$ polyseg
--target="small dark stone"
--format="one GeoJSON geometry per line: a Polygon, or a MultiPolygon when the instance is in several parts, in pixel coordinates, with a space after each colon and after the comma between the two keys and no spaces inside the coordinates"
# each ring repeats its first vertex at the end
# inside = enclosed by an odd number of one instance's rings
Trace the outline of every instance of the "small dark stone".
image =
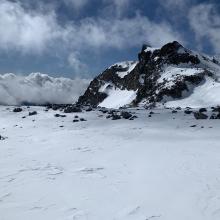
{"type": "Polygon", "coordinates": [[[189,127],[196,127],[198,125],[192,125],[189,127]]]}
{"type": "Polygon", "coordinates": [[[74,124],[75,122],[79,122],[79,120],[75,119],[73,120],[74,124]]]}
{"type": "Polygon", "coordinates": [[[79,118],[79,116],[75,115],[74,118],[79,118]]]}
{"type": "Polygon", "coordinates": [[[6,138],[0,135],[0,140],[5,140],[6,138]]]}
{"type": "Polygon", "coordinates": [[[219,112],[220,114],[220,106],[216,106],[218,107],[212,107],[212,112],[219,112]]]}
{"type": "Polygon", "coordinates": [[[13,112],[22,112],[24,110],[22,108],[18,107],[19,108],[15,108],[14,107],[13,112]]]}
{"type": "Polygon", "coordinates": [[[82,118],[80,118],[80,121],[86,121],[86,119],[82,118]]]}
{"type": "Polygon", "coordinates": [[[27,117],[25,116],[22,117],[23,119],[27,117]]]}
{"type": "Polygon", "coordinates": [[[122,111],[121,114],[122,118],[127,119],[128,119],[132,117],[132,114],[128,112],[122,111]]]}
{"type": "Polygon", "coordinates": [[[113,114],[112,116],[112,120],[117,120],[121,119],[121,116],[117,115],[118,114],[113,114]]]}
{"type": "Polygon", "coordinates": [[[181,110],[181,107],[177,107],[176,110],[181,110]]]}
{"type": "Polygon", "coordinates": [[[87,112],[89,112],[93,110],[91,107],[89,107],[84,110],[87,112]]]}
{"type": "Polygon", "coordinates": [[[37,112],[35,111],[31,112],[29,112],[29,116],[37,115],[37,112]]]}
{"type": "Polygon", "coordinates": [[[194,116],[197,120],[200,119],[206,119],[209,117],[207,115],[201,112],[194,112],[194,116]]]}
{"type": "Polygon", "coordinates": [[[210,119],[220,119],[220,114],[219,112],[216,116],[216,114],[212,114],[210,117],[210,119]]]}
{"type": "Polygon", "coordinates": [[[199,112],[203,113],[201,112],[207,112],[207,109],[205,108],[200,108],[199,111],[199,112]]]}
{"type": "Polygon", "coordinates": [[[178,111],[174,110],[173,109],[172,114],[177,113],[177,112],[178,111]]]}
{"type": "Polygon", "coordinates": [[[193,112],[190,110],[185,110],[184,113],[187,114],[191,114],[193,112]]]}
{"type": "Polygon", "coordinates": [[[109,111],[106,109],[100,109],[99,111],[105,114],[106,113],[109,111]]]}
{"type": "Polygon", "coordinates": [[[106,118],[107,119],[111,118],[111,115],[107,115],[106,118]]]}
{"type": "Polygon", "coordinates": [[[138,117],[134,115],[130,118],[129,119],[129,120],[133,120],[138,117]]]}
{"type": "Polygon", "coordinates": [[[71,113],[78,112],[82,112],[81,108],[77,106],[68,106],[64,109],[64,113],[71,113]]]}

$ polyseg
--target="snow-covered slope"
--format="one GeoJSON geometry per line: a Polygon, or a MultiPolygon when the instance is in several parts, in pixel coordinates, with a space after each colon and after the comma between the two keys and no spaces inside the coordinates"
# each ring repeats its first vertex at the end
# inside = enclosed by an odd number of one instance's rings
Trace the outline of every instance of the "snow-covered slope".
{"type": "Polygon", "coordinates": [[[170,110],[154,110],[155,114],[149,119],[148,114],[151,110],[140,110],[135,113],[139,117],[133,121],[127,120],[107,120],[99,110],[76,114],[88,121],[73,123],[75,114],[67,114],[65,118],[54,117],[55,113],[61,113],[50,110],[46,113],[42,107],[32,107],[19,113],[13,113],[12,108],[0,107],[0,135],[7,138],[0,141],[0,220],[7,220],[220,220],[220,214],[220,137],[219,133],[220,125],[219,120],[197,120],[191,115],[185,115],[181,111],[174,116],[170,110]],[[28,117],[28,111],[35,111],[39,113],[34,116],[28,117]]]}
{"type": "Polygon", "coordinates": [[[110,108],[115,108],[127,105],[140,105],[151,106],[161,105],[174,106],[178,105],[184,107],[186,106],[193,107],[220,105],[220,64],[217,57],[212,57],[195,52],[185,48],[175,41],[160,48],[151,48],[147,46],[143,46],[142,51],[138,54],[139,62],[135,62],[130,61],[118,63],[111,66],[93,80],[83,96],[79,98],[78,103],[84,105],[100,106],[110,108]]]}
{"type": "Polygon", "coordinates": [[[73,80],[65,78],[54,78],[49,76],[45,74],[37,73],[33,73],[27,76],[19,76],[12,74],[8,74],[0,75],[0,104],[7,105],[18,105],[26,103],[34,104],[38,105],[39,104],[52,103],[61,104],[72,103],[77,100],[78,96],[82,94],[84,90],[88,85],[90,81],[83,79],[75,79],[73,80]]]}

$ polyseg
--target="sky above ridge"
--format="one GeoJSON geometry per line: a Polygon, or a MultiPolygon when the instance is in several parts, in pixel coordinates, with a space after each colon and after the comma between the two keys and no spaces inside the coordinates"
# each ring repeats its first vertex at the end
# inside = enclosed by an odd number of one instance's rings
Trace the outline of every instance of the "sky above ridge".
{"type": "Polygon", "coordinates": [[[105,0],[39,0],[35,1],[29,0],[0,0],[0,73],[5,73],[12,72],[16,74],[27,74],[31,72],[40,72],[49,74],[55,76],[90,78],[98,74],[107,67],[116,62],[126,60],[137,60],[137,54],[144,43],[155,47],[159,47],[170,41],[177,40],[187,47],[196,50],[209,54],[220,54],[220,4],[219,0],[105,0]]]}

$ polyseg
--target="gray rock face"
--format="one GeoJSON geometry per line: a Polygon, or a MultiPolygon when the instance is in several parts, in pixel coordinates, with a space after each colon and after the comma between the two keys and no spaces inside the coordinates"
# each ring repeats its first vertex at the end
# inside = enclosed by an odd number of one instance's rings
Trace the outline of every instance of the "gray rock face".
{"type": "Polygon", "coordinates": [[[183,97],[183,92],[188,91],[203,82],[206,75],[212,77],[212,74],[204,68],[192,74],[176,74],[172,80],[172,84],[168,86],[169,82],[165,79],[161,79],[164,69],[170,66],[175,67],[186,67],[190,69],[200,68],[201,59],[189,50],[184,48],[182,45],[175,41],[165,45],[159,49],[152,49],[145,45],[143,47],[141,51],[138,55],[138,61],[134,68],[129,73],[129,68],[123,66],[118,64],[112,66],[96,77],[90,84],[84,94],[78,100],[77,104],[82,105],[88,105],[94,107],[96,107],[108,97],[108,93],[100,88],[106,85],[106,89],[116,88],[121,90],[136,91],[136,98],[130,103],[132,106],[136,106],[144,100],[146,106],[153,106],[157,103],[162,101],[164,97],[177,98],[183,97]],[[128,71],[123,77],[119,74],[125,72],[128,71]]]}

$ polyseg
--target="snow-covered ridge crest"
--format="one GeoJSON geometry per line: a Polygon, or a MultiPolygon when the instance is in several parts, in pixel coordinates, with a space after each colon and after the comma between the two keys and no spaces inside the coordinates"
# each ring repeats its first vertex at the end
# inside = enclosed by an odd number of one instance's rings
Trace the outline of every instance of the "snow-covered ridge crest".
{"type": "Polygon", "coordinates": [[[90,80],[84,79],[71,79],[60,77],[58,78],[52,77],[46,74],[38,73],[32,73],[27,76],[20,76],[10,73],[0,74],[0,105],[14,105],[29,104],[40,105],[49,103],[58,104],[68,104],[72,103],[77,100],[77,99],[83,92],[88,85],[90,80]]]}
{"type": "Polygon", "coordinates": [[[78,104],[86,105],[99,106],[111,108],[126,106],[138,106],[139,104],[144,105],[147,107],[154,107],[158,105],[174,104],[173,102],[169,104],[168,102],[172,101],[181,100],[193,96],[193,101],[188,100],[187,106],[194,107],[196,103],[196,107],[205,105],[207,106],[219,104],[220,106],[220,88],[220,64],[217,58],[198,53],[184,47],[176,41],[166,44],[160,48],[153,48],[147,45],[143,45],[141,52],[138,55],[138,62],[133,61],[128,61],[115,64],[111,66],[93,80],[83,96],[79,97],[78,104]],[[206,96],[201,97],[200,94],[205,94],[199,89],[202,85],[206,91],[209,91],[206,96]]]}

